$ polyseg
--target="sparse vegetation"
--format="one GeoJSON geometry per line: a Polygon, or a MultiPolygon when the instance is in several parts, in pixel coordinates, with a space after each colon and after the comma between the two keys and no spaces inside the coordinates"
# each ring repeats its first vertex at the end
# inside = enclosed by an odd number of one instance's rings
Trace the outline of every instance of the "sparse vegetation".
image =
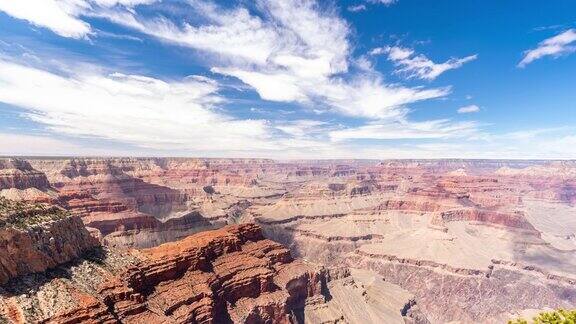
{"type": "Polygon", "coordinates": [[[204,192],[210,195],[214,194],[215,193],[215,189],[211,186],[204,186],[203,189],[204,192]]]}
{"type": "Polygon", "coordinates": [[[576,310],[569,310],[559,309],[559,310],[547,312],[542,312],[535,316],[531,322],[524,319],[520,318],[513,320],[508,321],[508,324],[526,324],[530,323],[539,324],[576,324],[576,310]]]}
{"type": "Polygon", "coordinates": [[[20,229],[25,229],[38,224],[55,220],[66,218],[70,216],[69,212],[59,207],[36,203],[37,204],[32,204],[9,200],[3,197],[0,197],[0,228],[9,227],[20,229]]]}

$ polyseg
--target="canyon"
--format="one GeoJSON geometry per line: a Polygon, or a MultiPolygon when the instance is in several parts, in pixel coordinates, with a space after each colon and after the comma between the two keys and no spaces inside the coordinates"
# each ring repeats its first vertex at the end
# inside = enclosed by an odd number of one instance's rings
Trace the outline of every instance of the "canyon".
{"type": "Polygon", "coordinates": [[[5,206],[0,224],[0,321],[63,323],[91,322],[258,323],[447,323],[498,323],[529,310],[576,307],[576,161],[470,160],[327,160],[279,161],[260,159],[124,158],[0,158],[0,196],[5,206]]]}

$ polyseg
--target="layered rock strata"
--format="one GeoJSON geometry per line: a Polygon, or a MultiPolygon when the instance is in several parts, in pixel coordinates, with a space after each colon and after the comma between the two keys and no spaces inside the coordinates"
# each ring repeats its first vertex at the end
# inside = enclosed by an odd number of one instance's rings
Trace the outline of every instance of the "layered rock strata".
{"type": "Polygon", "coordinates": [[[40,204],[32,205],[8,200],[0,197],[0,285],[12,279],[27,274],[41,272],[53,268],[77,258],[87,251],[98,245],[97,240],[90,235],[78,217],[71,216],[68,212],[58,207],[40,204]]]}
{"type": "Polygon", "coordinates": [[[17,159],[0,159],[0,190],[12,188],[21,189],[33,188],[46,189],[50,187],[49,183],[45,174],[32,168],[28,161],[17,159]]]}
{"type": "MultiPolygon", "coordinates": [[[[28,201],[53,202],[77,214],[105,244],[111,247],[153,247],[165,242],[178,240],[196,232],[238,222],[256,222],[263,226],[266,236],[290,247],[293,255],[329,266],[340,265],[370,269],[390,282],[410,291],[422,311],[431,322],[495,320],[504,310],[515,311],[542,306],[559,307],[575,307],[572,281],[576,276],[576,190],[574,161],[423,160],[367,161],[342,160],[285,162],[251,159],[223,159],[121,158],[99,159],[70,158],[66,159],[31,159],[24,163],[11,163],[9,169],[21,171],[5,173],[1,196],[28,201]],[[16,181],[15,174],[41,172],[47,176],[49,187],[35,181],[16,181]],[[539,298],[523,298],[524,290],[539,298]]],[[[341,316],[330,310],[336,319],[341,316]]]]}
{"type": "Polygon", "coordinates": [[[260,228],[252,223],[225,227],[221,229],[197,234],[179,241],[140,251],[124,252],[109,250],[94,250],[79,261],[39,274],[31,275],[15,279],[0,288],[0,318],[11,322],[82,323],[250,323],[296,323],[301,319],[308,300],[312,298],[324,301],[327,288],[327,272],[321,267],[293,259],[288,250],[279,244],[263,238],[260,228]]]}

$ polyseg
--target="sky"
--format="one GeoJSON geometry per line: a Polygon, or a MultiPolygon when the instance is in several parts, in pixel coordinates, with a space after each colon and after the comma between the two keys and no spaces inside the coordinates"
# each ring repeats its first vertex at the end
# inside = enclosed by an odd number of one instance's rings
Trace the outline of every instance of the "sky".
{"type": "Polygon", "coordinates": [[[245,157],[287,159],[493,158],[502,159],[576,159],[576,2],[572,0],[536,1],[502,0],[281,0],[0,0],[0,155],[167,156],[213,157],[245,157]]]}

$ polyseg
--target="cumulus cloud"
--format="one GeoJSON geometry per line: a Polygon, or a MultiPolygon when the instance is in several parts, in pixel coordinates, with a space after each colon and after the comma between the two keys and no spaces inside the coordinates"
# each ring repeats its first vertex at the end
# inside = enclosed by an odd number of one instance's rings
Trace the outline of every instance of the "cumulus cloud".
{"type": "Polygon", "coordinates": [[[572,53],[576,50],[576,29],[569,29],[553,37],[547,39],[539,43],[538,47],[524,52],[524,57],[517,66],[522,68],[534,61],[546,56],[558,57],[572,53]]]}
{"type": "Polygon", "coordinates": [[[467,105],[469,106],[464,106],[459,108],[457,111],[459,114],[470,113],[475,113],[480,111],[480,107],[476,105],[467,105]]]}
{"type": "Polygon", "coordinates": [[[472,55],[462,58],[452,58],[443,63],[435,63],[424,55],[423,54],[415,55],[414,50],[397,46],[393,46],[391,47],[382,47],[376,48],[370,51],[371,56],[372,55],[388,54],[388,59],[396,65],[397,69],[395,72],[399,74],[405,75],[409,78],[416,78],[426,80],[433,80],[445,72],[449,70],[460,68],[466,63],[470,62],[477,59],[477,55],[472,55]]]}

